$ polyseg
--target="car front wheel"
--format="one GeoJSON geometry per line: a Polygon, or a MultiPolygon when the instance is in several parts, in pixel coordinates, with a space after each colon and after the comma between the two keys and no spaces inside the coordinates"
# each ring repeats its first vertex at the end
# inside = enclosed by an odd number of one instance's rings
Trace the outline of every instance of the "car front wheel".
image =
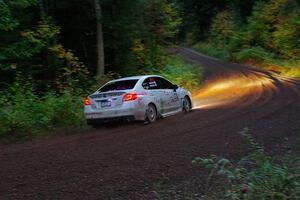
{"type": "Polygon", "coordinates": [[[183,100],[183,112],[185,112],[186,113],[191,111],[191,103],[188,97],[186,95],[183,100]]]}

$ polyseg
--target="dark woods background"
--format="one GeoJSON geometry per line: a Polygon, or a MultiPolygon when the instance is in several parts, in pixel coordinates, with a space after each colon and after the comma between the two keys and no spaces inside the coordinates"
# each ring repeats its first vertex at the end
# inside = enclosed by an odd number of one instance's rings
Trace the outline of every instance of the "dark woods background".
{"type": "Polygon", "coordinates": [[[255,47],[254,51],[261,51],[268,56],[273,57],[277,54],[285,54],[284,58],[299,58],[299,17],[299,0],[232,0],[205,0],[201,1],[191,0],[95,0],[0,0],[0,78],[0,88],[4,89],[7,85],[12,83],[17,76],[29,78],[43,87],[50,86],[56,89],[60,89],[71,82],[81,81],[80,86],[85,78],[105,75],[98,68],[104,67],[106,74],[117,73],[123,75],[129,75],[146,72],[165,65],[164,52],[164,47],[174,44],[186,43],[189,47],[205,40],[216,46],[218,50],[226,50],[228,54],[241,50],[246,47],[255,47]],[[104,66],[99,66],[99,44],[103,46],[105,61],[104,66]],[[102,27],[101,33],[96,31],[99,23],[102,27]],[[283,45],[286,52],[279,50],[283,45]],[[99,40],[103,37],[103,42],[99,40]]]}
{"type": "Polygon", "coordinates": [[[174,6],[165,0],[153,0],[149,1],[141,0],[132,1],[128,0],[65,0],[61,1],[55,0],[1,0],[0,42],[0,56],[1,88],[8,84],[12,83],[18,74],[22,77],[32,77],[32,80],[40,85],[50,86],[59,89],[65,85],[65,81],[74,82],[75,78],[81,81],[85,78],[97,75],[98,43],[99,35],[103,35],[103,43],[105,55],[105,72],[121,73],[125,75],[136,74],[138,70],[160,65],[161,47],[171,43],[173,37],[178,31],[178,26],[181,21],[175,10],[174,6]],[[103,32],[97,32],[97,22],[101,22],[103,32]],[[101,6],[101,13],[96,13],[95,3],[101,6]],[[98,14],[100,18],[96,19],[98,14]]]}
{"type": "Polygon", "coordinates": [[[300,0],[156,0],[0,0],[0,136],[9,136],[13,138],[26,137],[44,130],[51,130],[55,128],[70,126],[84,126],[84,119],[82,109],[82,96],[87,95],[96,90],[103,83],[116,77],[143,74],[159,74],[165,76],[173,82],[190,90],[199,88],[202,78],[202,72],[200,67],[190,65],[177,58],[166,53],[166,48],[175,45],[186,46],[221,59],[244,63],[265,68],[287,76],[300,77],[300,0]]]}

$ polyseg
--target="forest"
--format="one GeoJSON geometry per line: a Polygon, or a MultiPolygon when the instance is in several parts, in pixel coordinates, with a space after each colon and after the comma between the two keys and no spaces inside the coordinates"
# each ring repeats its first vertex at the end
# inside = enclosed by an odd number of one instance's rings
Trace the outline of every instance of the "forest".
{"type": "Polygon", "coordinates": [[[103,83],[114,78],[142,74],[160,74],[190,90],[197,89],[201,84],[203,73],[199,67],[188,64],[166,52],[169,47],[180,46],[190,47],[200,52],[222,59],[264,68],[285,76],[300,77],[300,0],[180,0],[33,0],[0,0],[0,138],[19,139],[27,139],[42,134],[52,133],[61,129],[66,131],[84,127],[82,108],[82,97],[94,91],[103,83]]]}

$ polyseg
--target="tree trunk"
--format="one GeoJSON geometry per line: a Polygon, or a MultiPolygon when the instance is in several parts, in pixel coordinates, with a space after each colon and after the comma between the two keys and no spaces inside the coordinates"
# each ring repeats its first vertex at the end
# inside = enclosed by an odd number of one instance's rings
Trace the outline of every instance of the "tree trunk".
{"type": "MultiPolygon", "coordinates": [[[[119,67],[119,51],[117,43],[118,33],[116,29],[116,27],[114,27],[112,31],[112,37],[113,51],[113,55],[112,53],[113,57],[112,64],[114,68],[115,69],[118,65],[119,67]]],[[[117,0],[114,0],[112,6],[111,17],[111,19],[113,22],[116,17],[117,12],[116,10],[117,0]]]]}
{"type": "Polygon", "coordinates": [[[40,12],[40,16],[41,20],[45,20],[46,18],[46,14],[43,0],[40,0],[39,4],[40,12]]]}
{"type": "Polygon", "coordinates": [[[104,61],[104,48],[103,39],[102,20],[102,12],[100,2],[99,0],[94,0],[95,11],[96,19],[97,33],[96,37],[97,43],[97,75],[100,77],[104,75],[104,66],[105,62],[104,61]]]}

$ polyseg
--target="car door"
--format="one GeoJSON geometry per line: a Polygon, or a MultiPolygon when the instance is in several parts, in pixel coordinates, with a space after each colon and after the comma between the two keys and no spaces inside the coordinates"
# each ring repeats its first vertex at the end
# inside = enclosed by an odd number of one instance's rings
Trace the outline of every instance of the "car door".
{"type": "Polygon", "coordinates": [[[142,87],[147,90],[152,101],[156,104],[158,108],[160,113],[162,114],[166,113],[169,108],[166,107],[166,102],[168,101],[166,97],[162,88],[161,82],[158,79],[158,77],[150,77],[146,79],[145,79],[143,83],[142,82],[142,87]]]}
{"type": "Polygon", "coordinates": [[[167,112],[171,112],[177,110],[180,106],[180,100],[177,92],[174,88],[174,84],[173,84],[167,80],[163,78],[159,78],[159,81],[162,86],[163,92],[166,100],[166,104],[167,112]]]}

